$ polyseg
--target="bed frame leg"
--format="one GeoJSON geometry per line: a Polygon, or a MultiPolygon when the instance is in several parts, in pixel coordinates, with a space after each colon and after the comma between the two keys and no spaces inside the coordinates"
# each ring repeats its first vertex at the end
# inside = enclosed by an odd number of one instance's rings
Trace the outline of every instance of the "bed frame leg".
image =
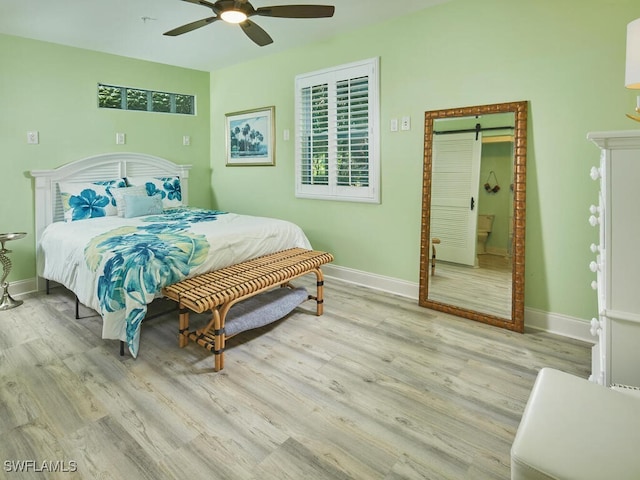
{"type": "Polygon", "coordinates": [[[125,342],[121,341],[120,342],[120,356],[124,356],[124,350],[125,342]]]}
{"type": "Polygon", "coordinates": [[[46,295],[49,295],[50,291],[50,283],[49,279],[47,279],[45,280],[46,290],[46,295]]]}
{"type": "Polygon", "coordinates": [[[79,312],[79,301],[77,295],[75,298],[75,319],[80,319],[79,312]]]}

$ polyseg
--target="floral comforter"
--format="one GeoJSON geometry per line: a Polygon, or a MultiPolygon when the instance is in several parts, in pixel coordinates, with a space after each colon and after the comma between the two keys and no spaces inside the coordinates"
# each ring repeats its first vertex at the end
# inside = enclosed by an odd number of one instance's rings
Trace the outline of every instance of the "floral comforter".
{"type": "Polygon", "coordinates": [[[294,247],[311,248],[308,239],[298,226],[283,220],[192,208],[169,209],[161,214],[128,219],[112,216],[65,223],[57,222],[48,226],[41,238],[38,271],[39,276],[61,283],[76,294],[80,302],[98,311],[103,319],[103,338],[125,340],[133,357],[138,353],[141,323],[146,313],[148,304],[160,295],[161,288],[198,274],[224,267],[270,253],[294,247]]]}

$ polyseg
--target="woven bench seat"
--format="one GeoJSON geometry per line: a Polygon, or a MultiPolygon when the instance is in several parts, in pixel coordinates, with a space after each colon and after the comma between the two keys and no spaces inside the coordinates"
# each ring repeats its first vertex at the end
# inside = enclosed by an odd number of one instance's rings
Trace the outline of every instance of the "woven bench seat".
{"type": "Polygon", "coordinates": [[[193,277],[163,288],[162,295],[178,303],[180,308],[179,323],[179,347],[185,347],[191,339],[214,354],[214,370],[218,371],[224,368],[224,353],[226,338],[230,338],[225,333],[225,320],[230,309],[234,304],[279,286],[292,288],[290,281],[306,274],[315,273],[317,280],[316,296],[309,295],[308,299],[316,299],[316,313],[319,317],[323,312],[323,276],[320,269],[321,265],[332,262],[334,257],[330,253],[299,248],[293,248],[260,257],[214,271],[193,277]],[[203,329],[189,331],[189,312],[202,313],[212,311],[212,319],[203,329]]]}

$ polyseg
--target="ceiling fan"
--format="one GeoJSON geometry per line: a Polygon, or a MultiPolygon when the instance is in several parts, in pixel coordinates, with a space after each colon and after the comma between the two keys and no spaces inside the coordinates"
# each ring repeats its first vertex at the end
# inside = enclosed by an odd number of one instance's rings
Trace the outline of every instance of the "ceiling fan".
{"type": "Polygon", "coordinates": [[[335,6],[319,5],[286,5],[254,8],[248,0],[219,0],[214,3],[203,0],[182,0],[187,2],[201,5],[212,9],[215,15],[176,28],[165,33],[168,36],[177,36],[205,26],[219,20],[239,25],[247,36],[259,46],[264,46],[274,42],[268,33],[248,18],[255,15],[271,17],[290,18],[320,18],[333,17],[335,6]]]}

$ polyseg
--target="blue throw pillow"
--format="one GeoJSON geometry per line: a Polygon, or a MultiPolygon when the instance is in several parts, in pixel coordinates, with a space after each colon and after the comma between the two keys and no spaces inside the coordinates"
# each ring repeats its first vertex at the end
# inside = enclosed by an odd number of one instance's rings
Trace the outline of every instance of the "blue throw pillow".
{"type": "Polygon", "coordinates": [[[147,215],[160,214],[163,210],[162,200],[160,196],[156,195],[151,196],[147,196],[125,195],[124,198],[125,207],[124,212],[124,217],[129,218],[147,215]]]}
{"type": "Polygon", "coordinates": [[[141,186],[118,188],[112,189],[111,192],[116,202],[117,214],[118,217],[124,217],[125,203],[124,196],[147,196],[147,192],[145,187],[141,185],[141,186]]]}

